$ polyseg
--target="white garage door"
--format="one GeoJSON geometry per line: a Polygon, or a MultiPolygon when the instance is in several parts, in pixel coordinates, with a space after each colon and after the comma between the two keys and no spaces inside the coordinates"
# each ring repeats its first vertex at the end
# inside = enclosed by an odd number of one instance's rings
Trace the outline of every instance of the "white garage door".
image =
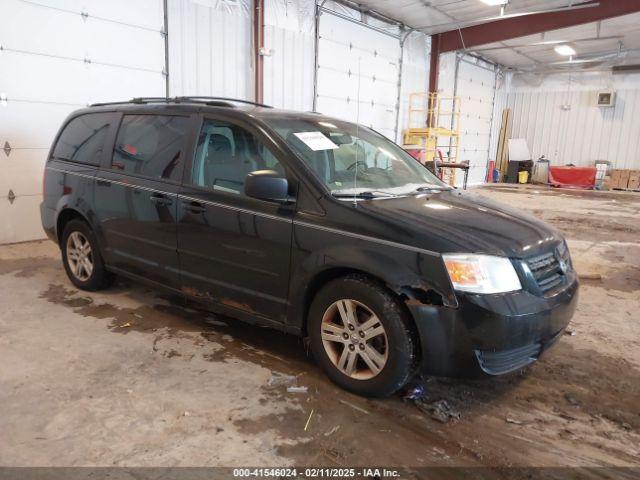
{"type": "MultiPolygon", "coordinates": [[[[495,72],[487,67],[473,64],[466,60],[462,59],[458,67],[457,86],[457,96],[460,97],[461,104],[459,161],[469,160],[470,164],[468,183],[473,184],[483,183],[485,179],[487,163],[489,155],[491,128],[495,86],[495,72]]],[[[462,179],[462,175],[457,175],[458,184],[462,179]]]]}
{"type": "Polygon", "coordinates": [[[395,140],[395,127],[397,111],[398,79],[398,71],[401,52],[398,38],[325,12],[321,17],[319,30],[320,34],[318,49],[318,68],[316,110],[324,114],[360,123],[371,127],[390,138],[395,140]]]}
{"type": "Polygon", "coordinates": [[[61,123],[70,112],[93,102],[129,99],[136,96],[164,96],[166,81],[163,73],[165,58],[163,29],[164,17],[163,0],[1,0],[0,5],[2,24],[0,31],[0,138],[0,177],[0,244],[35,239],[44,237],[40,223],[39,206],[41,195],[43,166],[51,143],[61,123]]]}

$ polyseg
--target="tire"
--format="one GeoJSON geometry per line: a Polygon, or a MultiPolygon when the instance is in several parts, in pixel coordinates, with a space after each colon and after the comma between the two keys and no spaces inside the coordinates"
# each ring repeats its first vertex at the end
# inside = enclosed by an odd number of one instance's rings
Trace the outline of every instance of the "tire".
{"type": "Polygon", "coordinates": [[[66,224],[61,239],[61,248],[62,258],[65,270],[71,282],[78,288],[82,290],[94,291],[106,288],[113,283],[114,275],[105,270],[103,259],[93,232],[86,222],[75,218],[66,224]]]}
{"type": "Polygon", "coordinates": [[[316,360],[331,380],[344,389],[363,396],[374,397],[389,396],[404,386],[413,374],[417,350],[412,339],[410,320],[396,298],[379,284],[363,275],[350,275],[330,282],[320,290],[312,302],[308,319],[308,331],[311,349],[316,360]],[[346,328],[343,319],[348,319],[346,328]]]}

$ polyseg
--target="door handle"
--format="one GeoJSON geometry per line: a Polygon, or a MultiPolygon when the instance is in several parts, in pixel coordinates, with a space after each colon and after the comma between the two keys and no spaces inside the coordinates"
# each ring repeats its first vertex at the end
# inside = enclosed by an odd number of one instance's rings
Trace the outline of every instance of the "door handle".
{"type": "Polygon", "coordinates": [[[150,196],[150,201],[151,201],[156,204],[159,205],[167,206],[172,204],[173,203],[171,199],[162,194],[155,193],[150,196]]]}
{"type": "Polygon", "coordinates": [[[202,213],[206,211],[206,207],[201,203],[196,201],[183,201],[182,204],[185,210],[189,211],[189,212],[197,214],[202,213]]]}

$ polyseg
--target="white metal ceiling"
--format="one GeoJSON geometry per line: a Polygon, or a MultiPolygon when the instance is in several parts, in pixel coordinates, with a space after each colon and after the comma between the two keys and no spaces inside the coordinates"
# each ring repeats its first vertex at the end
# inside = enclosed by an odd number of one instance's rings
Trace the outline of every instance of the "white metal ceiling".
{"type": "Polygon", "coordinates": [[[474,51],[482,56],[502,65],[524,70],[536,69],[573,68],[581,67],[588,68],[596,68],[613,65],[634,64],[640,62],[640,12],[610,19],[518,38],[479,47],[474,51]],[[575,61],[593,60],[593,63],[581,63],[567,64],[568,59],[557,54],[554,50],[554,45],[534,45],[541,42],[562,41],[572,45],[576,52],[575,61]]]}
{"type": "MultiPolygon", "coordinates": [[[[596,68],[603,66],[631,64],[640,62],[640,13],[638,13],[577,26],[509,40],[476,48],[471,51],[499,64],[519,70],[535,70],[596,68]],[[554,45],[529,45],[549,40],[564,40],[572,44],[577,53],[574,59],[580,61],[570,65],[556,62],[566,62],[569,58],[559,56],[554,50],[554,45]],[[582,63],[589,59],[595,59],[594,63],[582,63]],[[486,50],[500,46],[500,49],[486,50]]],[[[480,0],[359,0],[360,5],[385,15],[412,28],[417,28],[426,33],[431,34],[450,30],[499,15],[500,7],[487,5],[480,0]]],[[[580,0],[510,0],[504,14],[511,14],[580,5],[580,0]]]]}
{"type": "MultiPolygon", "coordinates": [[[[500,6],[490,6],[478,0],[358,0],[358,4],[383,14],[408,26],[430,34],[451,30],[459,26],[465,26],[466,22],[477,21],[499,15],[501,11],[500,6]]],[[[585,0],[510,0],[504,14],[511,14],[565,7],[581,3],[585,0]]]]}

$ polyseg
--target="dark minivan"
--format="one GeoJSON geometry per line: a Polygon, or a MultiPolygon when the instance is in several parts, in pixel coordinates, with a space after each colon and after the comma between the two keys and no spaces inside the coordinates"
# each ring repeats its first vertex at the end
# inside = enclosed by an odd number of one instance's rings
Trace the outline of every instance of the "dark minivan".
{"type": "Polygon", "coordinates": [[[128,102],[94,105],[69,115],[55,140],[46,165],[41,213],[44,230],[61,248],[63,264],[72,283],[80,289],[95,290],[108,286],[116,273],[205,303],[212,311],[308,337],[313,355],[329,377],[340,386],[362,395],[383,396],[400,389],[416,371],[439,375],[484,373],[497,376],[533,363],[564,332],[577,304],[578,283],[565,241],[557,231],[537,219],[479,196],[449,187],[389,139],[368,128],[317,114],[285,111],[243,101],[207,97],[139,98],[128,102]]]}

